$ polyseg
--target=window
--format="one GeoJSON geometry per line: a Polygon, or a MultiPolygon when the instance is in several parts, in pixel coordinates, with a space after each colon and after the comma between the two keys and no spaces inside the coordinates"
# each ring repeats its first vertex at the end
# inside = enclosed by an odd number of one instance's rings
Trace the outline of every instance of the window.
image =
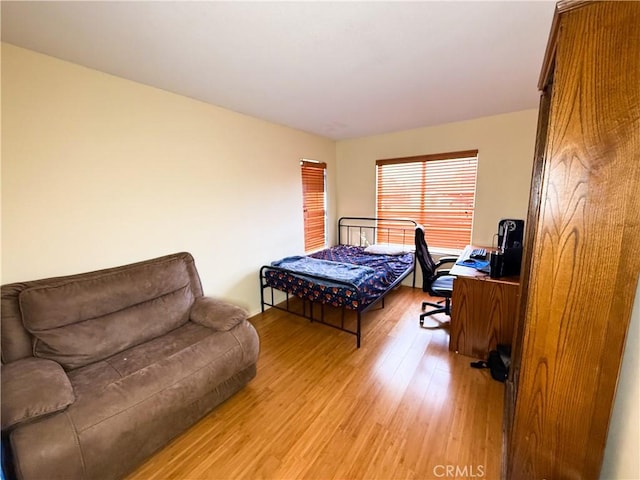
{"type": "Polygon", "coordinates": [[[302,159],[301,164],[303,195],[304,232],[305,248],[305,253],[325,247],[326,242],[325,225],[326,221],[325,190],[326,164],[325,163],[302,159]]]}
{"type": "MultiPolygon", "coordinates": [[[[460,249],[471,243],[471,233],[475,200],[477,161],[478,150],[466,151],[413,157],[381,160],[376,161],[377,177],[377,217],[382,219],[401,218],[410,218],[424,225],[428,243],[432,247],[460,249]]],[[[401,243],[400,238],[391,241],[401,243]]]]}

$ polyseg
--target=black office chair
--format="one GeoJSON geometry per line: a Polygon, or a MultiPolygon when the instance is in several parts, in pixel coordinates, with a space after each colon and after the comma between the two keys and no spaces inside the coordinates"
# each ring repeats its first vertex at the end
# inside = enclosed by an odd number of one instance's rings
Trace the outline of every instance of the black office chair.
{"type": "Polygon", "coordinates": [[[428,293],[432,296],[439,297],[445,298],[437,303],[424,301],[422,305],[423,312],[427,306],[437,307],[434,309],[420,314],[420,326],[426,328],[443,328],[449,326],[449,321],[441,322],[435,319],[439,324],[433,327],[424,327],[424,321],[425,317],[440,313],[443,313],[450,316],[451,312],[451,300],[454,276],[449,275],[449,269],[438,269],[443,265],[456,262],[458,257],[442,257],[436,263],[429,252],[425,237],[424,226],[418,225],[415,231],[415,235],[416,257],[421,268],[423,280],[423,291],[428,293]]]}

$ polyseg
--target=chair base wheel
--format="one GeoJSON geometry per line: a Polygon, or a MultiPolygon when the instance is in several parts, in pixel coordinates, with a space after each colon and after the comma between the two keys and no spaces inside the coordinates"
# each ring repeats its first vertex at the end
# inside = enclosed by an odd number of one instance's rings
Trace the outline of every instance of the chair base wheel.
{"type": "Polygon", "coordinates": [[[422,310],[424,311],[427,306],[431,306],[440,309],[442,309],[442,303],[445,301],[443,300],[442,300],[438,302],[422,302],[422,310]]]}
{"type": "Polygon", "coordinates": [[[427,302],[429,301],[422,302],[422,310],[424,311],[427,305],[428,306],[436,307],[434,309],[420,314],[420,327],[427,329],[448,329],[450,325],[450,320],[441,321],[432,317],[432,315],[443,314],[450,316],[450,312],[451,306],[450,299],[446,298],[438,302],[427,302]],[[425,326],[425,320],[428,316],[431,320],[428,326],[425,326]],[[441,305],[444,301],[445,305],[441,305]]]}
{"type": "Polygon", "coordinates": [[[450,322],[449,320],[441,321],[431,317],[430,320],[431,320],[426,326],[424,318],[420,318],[420,327],[426,329],[448,329],[450,326],[450,322]]]}

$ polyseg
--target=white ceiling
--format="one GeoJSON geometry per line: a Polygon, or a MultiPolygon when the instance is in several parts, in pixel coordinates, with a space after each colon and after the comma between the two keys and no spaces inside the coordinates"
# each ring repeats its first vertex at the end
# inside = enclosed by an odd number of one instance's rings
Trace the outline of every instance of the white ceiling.
{"type": "Polygon", "coordinates": [[[264,2],[174,1],[110,2],[76,1],[60,2],[2,1],[2,40],[75,63],[260,118],[334,139],[343,139],[397,131],[538,107],[537,81],[556,3],[545,1],[444,1],[400,2],[310,1],[264,2]]]}

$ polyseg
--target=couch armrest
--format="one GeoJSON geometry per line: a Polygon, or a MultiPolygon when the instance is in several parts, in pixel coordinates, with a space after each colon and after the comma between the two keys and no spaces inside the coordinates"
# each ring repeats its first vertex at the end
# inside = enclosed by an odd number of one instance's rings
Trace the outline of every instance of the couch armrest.
{"type": "Polygon", "coordinates": [[[213,329],[219,331],[227,331],[240,323],[248,317],[247,311],[237,306],[222,300],[204,296],[202,297],[197,297],[191,309],[190,318],[193,322],[213,329]]]}
{"type": "Polygon", "coordinates": [[[66,373],[60,365],[54,361],[37,358],[27,358],[7,364],[3,364],[1,368],[1,389],[2,393],[1,406],[1,425],[3,431],[20,423],[63,410],[75,401],[74,390],[66,373]]]}

